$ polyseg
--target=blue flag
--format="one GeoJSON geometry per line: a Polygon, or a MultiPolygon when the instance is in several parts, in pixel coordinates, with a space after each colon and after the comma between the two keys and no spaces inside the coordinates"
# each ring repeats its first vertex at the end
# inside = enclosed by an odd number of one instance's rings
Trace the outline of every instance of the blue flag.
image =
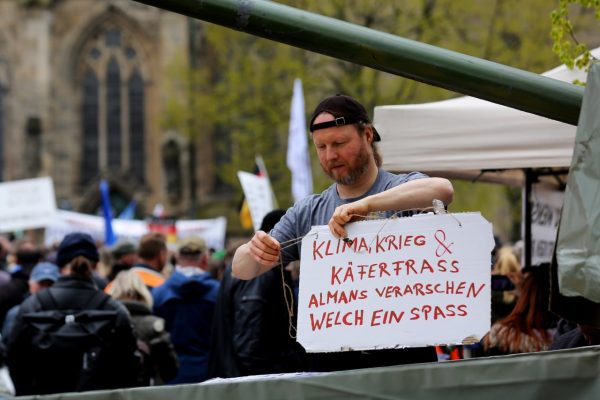
{"type": "Polygon", "coordinates": [[[113,230],[112,225],[112,214],[109,195],[109,190],[108,183],[103,178],[100,182],[100,190],[102,207],[103,211],[103,215],[105,220],[105,246],[111,246],[117,242],[117,238],[113,230]]]}
{"type": "Polygon", "coordinates": [[[118,216],[119,220],[120,219],[132,220],[135,219],[136,202],[135,200],[131,200],[131,201],[126,207],[118,216]]]}

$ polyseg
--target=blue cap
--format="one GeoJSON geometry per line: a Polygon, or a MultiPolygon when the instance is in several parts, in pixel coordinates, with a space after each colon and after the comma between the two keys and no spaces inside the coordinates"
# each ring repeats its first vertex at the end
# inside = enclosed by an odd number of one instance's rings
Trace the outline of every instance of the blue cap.
{"type": "Polygon", "coordinates": [[[35,265],[31,272],[30,279],[36,282],[40,282],[44,280],[50,280],[54,282],[59,279],[60,273],[58,267],[54,264],[47,262],[42,262],[35,265]]]}

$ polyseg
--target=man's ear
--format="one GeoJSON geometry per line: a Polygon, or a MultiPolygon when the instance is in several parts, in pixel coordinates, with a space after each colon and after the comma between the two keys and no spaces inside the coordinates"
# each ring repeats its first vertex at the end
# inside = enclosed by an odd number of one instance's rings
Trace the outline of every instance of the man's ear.
{"type": "Polygon", "coordinates": [[[364,128],[365,133],[365,137],[366,137],[369,144],[372,144],[374,140],[374,133],[372,125],[366,125],[364,128]]]}

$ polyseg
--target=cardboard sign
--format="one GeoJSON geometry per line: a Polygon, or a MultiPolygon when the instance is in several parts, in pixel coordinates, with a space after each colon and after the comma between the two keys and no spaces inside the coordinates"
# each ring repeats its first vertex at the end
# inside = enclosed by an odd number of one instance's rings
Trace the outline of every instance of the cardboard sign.
{"type": "Polygon", "coordinates": [[[56,213],[56,206],[55,197],[52,179],[48,177],[38,178],[0,183],[0,232],[6,232],[25,229],[42,228],[51,224],[55,217],[56,213]]]}
{"type": "Polygon", "coordinates": [[[358,222],[346,225],[351,244],[334,237],[326,226],[314,227],[302,240],[298,324],[298,341],[309,352],[323,352],[421,346],[439,344],[459,344],[477,342],[490,329],[491,301],[490,279],[491,269],[491,254],[494,244],[491,224],[478,213],[423,215],[407,218],[358,222]]]}

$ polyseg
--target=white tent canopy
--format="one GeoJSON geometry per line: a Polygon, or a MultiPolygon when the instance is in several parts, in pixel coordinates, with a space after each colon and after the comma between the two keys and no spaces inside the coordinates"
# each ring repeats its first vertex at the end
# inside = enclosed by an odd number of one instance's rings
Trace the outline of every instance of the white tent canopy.
{"type": "MultiPolygon", "coordinates": [[[[472,97],[466,96],[448,100],[423,104],[378,106],[374,110],[374,124],[382,138],[381,147],[384,169],[399,172],[414,171],[463,171],[570,166],[573,150],[576,126],[563,123],[515,109],[472,97]]],[[[562,65],[542,75],[571,83],[575,78],[585,82],[585,73],[579,70],[573,71],[562,65]]],[[[596,56],[600,56],[600,48],[591,51],[596,56]]]]}

